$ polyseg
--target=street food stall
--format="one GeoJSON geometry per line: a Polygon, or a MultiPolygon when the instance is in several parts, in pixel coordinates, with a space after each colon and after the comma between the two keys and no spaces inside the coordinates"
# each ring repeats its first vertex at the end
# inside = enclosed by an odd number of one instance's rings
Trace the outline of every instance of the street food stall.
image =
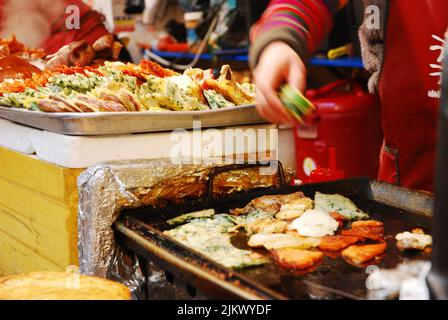
{"type": "MultiPolygon", "coordinates": [[[[448,80],[442,84],[436,190],[436,195],[377,180],[377,174],[384,162],[384,127],[379,95],[368,91],[358,78],[337,79],[319,70],[316,75],[332,83],[302,92],[290,84],[277,84],[274,102],[281,108],[265,116],[262,105],[270,98],[259,91],[260,77],[255,80],[223,63],[213,68],[198,68],[196,64],[206,48],[225,40],[211,36],[219,22],[219,10],[226,1],[208,9],[214,11],[202,42],[197,33],[205,13],[183,1],[182,6],[188,6],[185,35],[181,34],[192,51],[193,63],[182,65],[178,56],[171,62],[156,54],[159,50],[145,48],[145,58],[135,63],[120,61],[123,43],[109,33],[92,42],[74,40],[50,55],[42,49],[30,48],[14,37],[0,40],[0,299],[35,299],[43,296],[50,299],[207,299],[319,300],[338,299],[446,299],[447,248],[443,238],[446,228],[446,137],[448,80]],[[265,121],[280,114],[294,120],[294,124],[278,125],[265,121]]],[[[165,35],[158,40],[166,47],[180,47],[165,35]]],[[[345,46],[331,51],[351,53],[345,46]]],[[[229,2],[227,10],[235,10],[229,2]]]]}
{"type": "MultiPolygon", "coordinates": [[[[66,67],[46,72],[33,73],[38,79],[3,81],[0,128],[2,190],[1,195],[2,210],[1,273],[12,274],[40,270],[64,270],[69,266],[78,264],[77,234],[78,190],[76,181],[82,171],[96,164],[109,161],[171,158],[172,154],[190,159],[206,159],[213,156],[229,157],[237,153],[261,155],[268,157],[277,153],[277,128],[260,118],[250,100],[250,92],[239,107],[216,93],[223,103],[228,103],[231,108],[214,104],[215,110],[211,109],[207,100],[200,101],[192,95],[188,98],[179,86],[186,81],[185,88],[194,85],[193,78],[176,74],[155,64],[146,61],[139,65],[116,63],[105,74],[99,69],[107,67],[66,67]],[[136,95],[127,90],[127,79],[140,89],[143,77],[151,75],[155,85],[170,86],[174,96],[170,98],[160,94],[157,99],[168,99],[169,108],[159,108],[160,104],[149,95],[144,103],[139,102],[145,94],[136,95]],[[113,91],[105,87],[99,90],[120,103],[81,94],[83,85],[96,87],[102,81],[118,88],[112,90],[120,91],[121,98],[113,91]],[[76,92],[80,99],[75,102],[61,99],[61,90],[76,92]],[[183,99],[194,99],[196,106],[185,108],[179,103],[183,99]],[[172,83],[166,83],[160,72],[170,72],[172,83]],[[39,84],[56,91],[45,92],[33,89],[39,84]],[[219,128],[217,134],[207,128],[219,128]],[[135,104],[124,107],[124,101],[135,104]],[[115,106],[115,111],[107,106],[115,106]]],[[[4,77],[9,73],[17,75],[17,66],[35,71],[26,59],[15,57],[12,71],[7,57],[2,59],[4,77]]],[[[232,71],[224,66],[221,77],[232,77],[232,71]]],[[[23,46],[14,38],[4,42],[11,46],[23,46]]],[[[69,53],[86,51],[72,44],[69,53]]],[[[67,54],[62,51],[54,59],[63,59],[67,54]]],[[[219,81],[209,78],[213,85],[222,85],[219,81]]],[[[203,71],[196,68],[197,76],[202,76],[203,71]]],[[[33,54],[28,51],[21,56],[29,56],[33,54]]],[[[200,89],[192,86],[191,90],[200,89]]]]}

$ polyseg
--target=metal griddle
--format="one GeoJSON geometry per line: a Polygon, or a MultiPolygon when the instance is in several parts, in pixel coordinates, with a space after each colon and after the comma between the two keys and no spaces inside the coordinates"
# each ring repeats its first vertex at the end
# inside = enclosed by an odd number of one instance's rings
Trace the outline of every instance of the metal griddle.
{"type": "Polygon", "coordinates": [[[200,121],[201,128],[206,128],[232,126],[266,123],[257,113],[254,105],[246,105],[244,106],[231,107],[214,110],[196,111],[183,111],[167,112],[161,111],[139,112],[109,112],[87,113],[47,113],[0,106],[0,117],[15,122],[36,128],[66,135],[78,135],[82,136],[97,135],[106,135],[168,131],[174,130],[179,128],[186,129],[192,129],[195,121],[200,121]]]}
{"type": "MultiPolygon", "coordinates": [[[[361,209],[368,213],[370,217],[384,222],[388,245],[387,251],[376,265],[381,268],[392,268],[404,260],[430,259],[429,255],[422,253],[402,254],[397,250],[393,236],[397,233],[409,230],[416,227],[421,227],[427,231],[430,226],[433,203],[433,196],[413,191],[366,178],[358,178],[326,183],[305,185],[298,187],[285,187],[256,190],[223,198],[207,197],[190,205],[168,207],[161,209],[143,208],[124,211],[115,226],[119,243],[132,250],[142,257],[154,262],[162,268],[169,271],[213,298],[282,299],[334,299],[339,298],[364,299],[368,296],[365,282],[372,267],[357,268],[349,265],[340,257],[326,257],[314,272],[302,274],[280,269],[272,263],[264,266],[237,270],[227,269],[162,234],[167,227],[166,220],[185,213],[213,207],[217,212],[226,212],[230,209],[243,206],[256,197],[267,194],[285,194],[300,191],[313,198],[316,191],[327,193],[337,193],[347,196],[361,209]]],[[[238,247],[244,248],[246,241],[245,234],[240,233],[233,238],[232,243],[238,247]]]]}

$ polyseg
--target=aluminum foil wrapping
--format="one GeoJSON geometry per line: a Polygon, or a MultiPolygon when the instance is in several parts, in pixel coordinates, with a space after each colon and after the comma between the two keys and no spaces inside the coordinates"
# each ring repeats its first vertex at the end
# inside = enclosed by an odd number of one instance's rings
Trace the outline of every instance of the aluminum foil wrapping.
{"type": "MultiPolygon", "coordinates": [[[[78,179],[79,199],[78,233],[79,264],[81,273],[112,279],[120,282],[126,285],[137,295],[145,281],[138,259],[133,253],[126,252],[115,244],[113,225],[122,210],[126,208],[135,208],[145,206],[162,206],[168,202],[176,202],[192,198],[196,198],[206,195],[208,176],[212,168],[221,165],[219,160],[209,160],[207,164],[185,165],[174,165],[171,159],[132,161],[107,163],[91,167],[82,173],[78,179]]],[[[277,184],[277,175],[259,177],[254,170],[247,169],[242,171],[217,175],[214,179],[223,187],[219,190],[212,189],[221,193],[227,193],[251,187],[269,186],[277,184]]]]}

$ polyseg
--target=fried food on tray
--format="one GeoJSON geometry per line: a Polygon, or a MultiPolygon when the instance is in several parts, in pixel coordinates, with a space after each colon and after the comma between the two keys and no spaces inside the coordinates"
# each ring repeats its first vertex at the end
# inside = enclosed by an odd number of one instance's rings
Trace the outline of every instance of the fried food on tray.
{"type": "Polygon", "coordinates": [[[279,198],[275,196],[264,196],[255,199],[251,202],[253,206],[256,210],[268,213],[273,215],[279,211],[281,207],[281,204],[279,198]]]}
{"type": "Polygon", "coordinates": [[[280,210],[281,204],[277,200],[277,198],[273,198],[273,196],[262,196],[264,197],[257,198],[253,200],[247,205],[243,208],[237,208],[229,211],[231,214],[237,216],[244,215],[256,211],[260,211],[268,213],[272,215],[272,216],[280,210]]]}
{"type": "Polygon", "coordinates": [[[357,221],[351,224],[351,229],[342,231],[341,234],[347,236],[353,236],[368,239],[375,241],[384,241],[384,227],[383,223],[378,221],[372,220],[368,220],[366,221],[357,221]]]}
{"type": "Polygon", "coordinates": [[[281,267],[289,269],[306,269],[310,268],[320,262],[321,262],[324,257],[324,254],[320,252],[311,251],[292,248],[286,248],[284,249],[272,250],[271,253],[275,263],[281,267]]]}
{"type": "Polygon", "coordinates": [[[308,249],[318,247],[321,240],[317,238],[305,237],[301,237],[296,235],[290,234],[255,234],[250,237],[248,244],[250,247],[259,248],[263,247],[269,250],[276,249],[289,248],[308,249]]]}
{"type": "Polygon", "coordinates": [[[397,241],[397,246],[400,251],[413,250],[424,250],[432,245],[432,236],[425,234],[422,229],[415,229],[410,232],[406,232],[397,234],[395,238],[397,241]]]}
{"type": "Polygon", "coordinates": [[[67,107],[63,104],[59,102],[49,99],[42,99],[38,101],[38,106],[42,111],[51,113],[58,112],[74,112],[73,110],[67,107]]]}
{"type": "Polygon", "coordinates": [[[73,42],[63,47],[56,53],[54,55],[48,56],[47,68],[52,69],[62,65],[67,66],[76,66],[76,67],[89,65],[95,57],[95,51],[85,40],[73,42]]]}
{"type": "Polygon", "coordinates": [[[285,234],[255,234],[250,237],[248,242],[248,246],[255,248],[259,248],[264,247],[265,244],[271,244],[275,242],[283,243],[287,243],[287,246],[292,243],[295,244],[299,243],[298,238],[291,235],[285,234]]]}
{"type": "Polygon", "coordinates": [[[251,90],[241,86],[236,82],[234,77],[228,65],[224,65],[221,69],[220,76],[218,80],[212,79],[205,79],[202,85],[204,90],[212,90],[224,97],[227,100],[236,105],[240,105],[251,104],[254,99],[254,95],[250,93],[251,90]]]}
{"type": "Polygon", "coordinates": [[[1,83],[11,87],[11,91],[15,92],[17,90],[11,85],[16,81],[23,83],[23,81],[34,76],[32,75],[39,75],[43,73],[35,66],[26,60],[20,57],[13,55],[11,55],[6,57],[0,58],[0,79],[1,83]]]}
{"type": "Polygon", "coordinates": [[[374,220],[363,220],[361,221],[357,221],[352,223],[351,227],[353,228],[351,229],[368,228],[378,228],[378,230],[382,230],[383,233],[384,229],[384,225],[382,222],[374,220]]]}
{"type": "Polygon", "coordinates": [[[97,40],[93,45],[89,45],[85,40],[76,41],[64,46],[57,52],[52,55],[48,56],[47,69],[53,69],[62,65],[65,66],[69,66],[82,67],[90,65],[95,59],[117,60],[123,47],[123,45],[119,42],[114,40],[113,35],[105,35],[97,40]]]}
{"type": "Polygon", "coordinates": [[[328,214],[319,210],[309,210],[292,222],[289,227],[290,230],[296,230],[301,236],[314,237],[319,237],[330,236],[335,234],[339,227],[339,223],[328,214]]]}
{"type": "Polygon", "coordinates": [[[209,209],[207,210],[197,211],[195,212],[184,214],[175,218],[168,220],[167,219],[167,224],[172,225],[178,225],[194,219],[206,218],[210,218],[215,215],[215,210],[213,209],[209,209]]]}
{"type": "Polygon", "coordinates": [[[350,264],[357,266],[361,265],[366,262],[367,262],[380,255],[385,251],[387,247],[387,243],[379,243],[381,244],[361,245],[353,245],[342,251],[342,257],[350,264]]]}
{"type": "Polygon", "coordinates": [[[325,251],[335,252],[340,251],[360,241],[360,238],[352,236],[348,236],[336,235],[337,236],[333,236],[323,237],[320,242],[319,247],[320,250],[325,251]]]}
{"type": "Polygon", "coordinates": [[[237,269],[247,267],[260,265],[268,262],[268,259],[253,251],[239,249],[233,246],[231,242],[231,236],[228,232],[229,229],[234,227],[234,223],[227,214],[218,214],[208,218],[202,218],[189,221],[187,223],[170,230],[164,231],[164,235],[168,236],[217,262],[225,267],[237,269]]]}
{"type": "Polygon", "coordinates": [[[241,91],[235,86],[233,86],[228,83],[224,83],[217,80],[212,79],[208,79],[204,81],[203,88],[206,90],[213,90],[224,97],[227,100],[231,102],[236,105],[244,105],[252,103],[253,98],[245,96],[242,91],[241,91]]]}
{"type": "Polygon", "coordinates": [[[256,211],[260,211],[271,214],[273,216],[281,211],[282,205],[292,203],[301,199],[305,198],[304,194],[301,192],[291,194],[283,195],[268,195],[264,196],[254,199],[247,205],[243,208],[236,209],[229,211],[235,216],[247,214],[256,211]]]}
{"type": "Polygon", "coordinates": [[[151,61],[143,60],[137,65],[130,63],[125,64],[123,63],[114,63],[106,62],[105,65],[111,68],[116,71],[122,72],[127,75],[132,76],[144,81],[148,80],[148,76],[154,76],[160,78],[164,78],[174,76],[179,76],[180,74],[172,70],[164,68],[158,64],[151,61]]]}
{"type": "Polygon", "coordinates": [[[105,35],[97,40],[92,46],[93,49],[96,53],[95,59],[109,59],[116,60],[119,58],[122,48],[123,50],[123,45],[119,41],[115,41],[113,35],[105,35]]]}
{"type": "Polygon", "coordinates": [[[348,219],[344,216],[336,212],[330,212],[329,215],[338,222],[340,227],[341,227],[350,219],[348,219]]]}
{"type": "Polygon", "coordinates": [[[0,39],[0,58],[12,55],[20,57],[26,59],[39,59],[45,57],[45,53],[43,49],[31,48],[26,47],[25,45],[17,40],[15,36],[13,36],[7,39],[0,39]]]}
{"type": "Polygon", "coordinates": [[[369,216],[361,210],[349,199],[341,195],[337,194],[332,194],[332,195],[316,192],[315,197],[315,208],[323,211],[328,213],[335,212],[339,213],[345,217],[350,220],[367,219],[369,216]]]}
{"type": "MultiPolygon", "coordinates": [[[[9,80],[0,82],[0,105],[37,111],[50,112],[88,112],[149,111],[197,111],[236,106],[237,105],[211,92],[205,92],[202,86],[203,79],[198,80],[196,73],[187,71],[183,74],[179,74],[171,70],[164,68],[153,62],[143,61],[138,65],[107,61],[101,66],[85,66],[96,55],[94,47],[104,53],[111,39],[99,39],[97,44],[91,47],[83,41],[73,43],[63,48],[49,60],[47,70],[41,71],[25,61],[13,65],[14,76],[4,70],[0,74],[0,80],[9,80]],[[71,107],[67,108],[55,103],[49,103],[50,96],[56,96],[63,100],[62,104],[81,105],[77,108],[71,107]],[[95,102],[96,106],[89,107],[90,102],[95,102]],[[113,106],[105,106],[101,101],[113,106]],[[85,96],[93,101],[86,101],[85,96]],[[85,97],[80,99],[80,94],[85,97]]],[[[232,82],[236,89],[244,85],[232,82]]],[[[254,97],[248,103],[254,103],[254,97]]]]}
{"type": "Polygon", "coordinates": [[[251,234],[266,234],[283,233],[286,229],[288,225],[287,222],[279,220],[272,218],[262,218],[264,219],[260,219],[256,220],[248,225],[248,233],[251,234]]]}
{"type": "Polygon", "coordinates": [[[313,209],[314,203],[312,199],[305,197],[301,198],[293,199],[287,203],[282,204],[279,212],[274,216],[278,219],[285,220],[290,220],[295,219],[299,217],[307,211],[313,209]]]}

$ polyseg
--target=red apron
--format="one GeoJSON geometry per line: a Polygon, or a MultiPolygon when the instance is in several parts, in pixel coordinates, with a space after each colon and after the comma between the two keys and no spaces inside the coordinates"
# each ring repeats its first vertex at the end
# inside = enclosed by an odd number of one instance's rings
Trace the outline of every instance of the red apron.
{"type": "Polygon", "coordinates": [[[433,191],[435,172],[436,131],[440,93],[441,69],[441,61],[444,35],[448,25],[448,0],[390,0],[390,4],[386,37],[385,57],[379,86],[379,90],[382,102],[382,116],[385,141],[381,154],[379,179],[388,182],[420,190],[433,191]]]}

